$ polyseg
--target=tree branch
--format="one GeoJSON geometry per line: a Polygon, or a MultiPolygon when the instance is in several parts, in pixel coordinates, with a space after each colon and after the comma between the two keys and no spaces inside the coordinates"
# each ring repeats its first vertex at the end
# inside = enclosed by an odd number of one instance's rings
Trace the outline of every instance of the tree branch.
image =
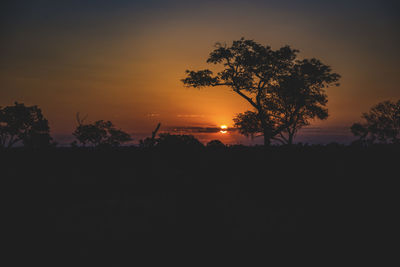
{"type": "Polygon", "coordinates": [[[240,91],[240,89],[234,89],[234,93],[235,92],[248,101],[252,106],[258,110],[258,107],[256,103],[254,103],[253,99],[252,99],[240,91]]]}

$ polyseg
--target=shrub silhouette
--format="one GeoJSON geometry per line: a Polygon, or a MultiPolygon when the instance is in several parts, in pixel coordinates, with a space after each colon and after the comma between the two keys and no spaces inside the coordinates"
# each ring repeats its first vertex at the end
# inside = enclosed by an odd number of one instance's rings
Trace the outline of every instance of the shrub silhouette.
{"type": "Polygon", "coordinates": [[[167,133],[163,133],[158,136],[160,137],[156,139],[156,147],[163,148],[183,148],[196,149],[203,148],[204,146],[201,142],[192,135],[175,135],[167,133]]]}

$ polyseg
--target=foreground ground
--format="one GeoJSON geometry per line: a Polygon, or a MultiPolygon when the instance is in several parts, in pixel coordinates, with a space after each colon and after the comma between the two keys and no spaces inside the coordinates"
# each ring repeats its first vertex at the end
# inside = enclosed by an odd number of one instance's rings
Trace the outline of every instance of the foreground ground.
{"type": "Polygon", "coordinates": [[[383,242],[394,229],[397,207],[395,182],[399,177],[399,147],[382,146],[365,149],[338,146],[316,147],[275,148],[266,150],[261,148],[244,148],[187,150],[183,149],[145,150],[130,148],[108,151],[57,149],[41,153],[17,150],[0,153],[2,180],[13,183],[15,190],[8,192],[6,204],[13,214],[11,221],[17,246],[33,245],[35,253],[54,260],[55,265],[80,266],[84,257],[89,263],[81,266],[91,266],[94,260],[116,263],[116,259],[135,257],[143,251],[160,249],[165,252],[180,255],[186,250],[207,251],[211,248],[219,254],[233,244],[247,244],[260,247],[265,245],[278,246],[278,242],[295,242],[302,253],[318,254],[339,251],[353,254],[383,242]]]}

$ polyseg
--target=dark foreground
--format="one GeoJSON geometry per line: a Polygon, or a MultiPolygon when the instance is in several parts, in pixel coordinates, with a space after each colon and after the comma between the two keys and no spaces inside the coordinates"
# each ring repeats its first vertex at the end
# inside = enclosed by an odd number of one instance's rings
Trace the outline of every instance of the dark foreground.
{"type": "Polygon", "coordinates": [[[232,261],[247,249],[253,253],[267,257],[273,251],[280,251],[283,260],[298,261],[295,252],[310,260],[320,256],[328,263],[349,256],[360,259],[388,243],[396,231],[398,207],[396,182],[399,178],[399,147],[379,146],[366,149],[350,147],[330,146],[321,147],[272,148],[268,150],[260,148],[241,148],[189,150],[142,150],[131,148],[109,151],[58,149],[46,152],[12,151],[0,153],[2,181],[11,182],[13,187],[5,186],[6,204],[11,213],[10,220],[11,248],[20,251],[20,257],[34,257],[53,266],[123,266],[122,262],[131,262],[126,266],[133,266],[137,259],[146,255],[149,262],[157,258],[169,262],[176,262],[190,254],[196,254],[186,264],[190,266],[212,255],[227,255],[232,261]]]}

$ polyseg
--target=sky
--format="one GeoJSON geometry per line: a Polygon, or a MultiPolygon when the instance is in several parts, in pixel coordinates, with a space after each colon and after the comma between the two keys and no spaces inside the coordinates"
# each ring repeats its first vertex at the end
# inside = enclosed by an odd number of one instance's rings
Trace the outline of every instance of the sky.
{"type": "MultiPolygon", "coordinates": [[[[251,109],[246,101],[225,87],[197,89],[185,88],[180,81],[185,75],[185,69],[203,69],[209,67],[206,61],[216,42],[229,43],[243,37],[277,49],[286,44],[301,51],[298,58],[318,58],[342,76],[340,87],[327,88],[329,116],[328,120],[312,122],[307,135],[307,129],[301,135],[304,140],[343,141],[351,124],[359,120],[361,114],[380,101],[400,99],[400,52],[400,5],[398,1],[337,1],[295,0],[265,1],[252,0],[210,1],[156,1],[98,0],[40,1],[15,0],[2,2],[0,13],[0,106],[12,105],[16,101],[39,106],[48,120],[54,136],[70,136],[76,125],[75,116],[77,112],[88,116],[87,121],[110,120],[118,127],[132,134],[147,134],[161,121],[164,132],[179,127],[218,127],[223,124],[232,126],[235,114],[251,109]],[[316,131],[324,134],[325,139],[317,136],[316,131]]],[[[235,143],[244,140],[233,136],[224,139],[228,142],[235,143]]]]}

